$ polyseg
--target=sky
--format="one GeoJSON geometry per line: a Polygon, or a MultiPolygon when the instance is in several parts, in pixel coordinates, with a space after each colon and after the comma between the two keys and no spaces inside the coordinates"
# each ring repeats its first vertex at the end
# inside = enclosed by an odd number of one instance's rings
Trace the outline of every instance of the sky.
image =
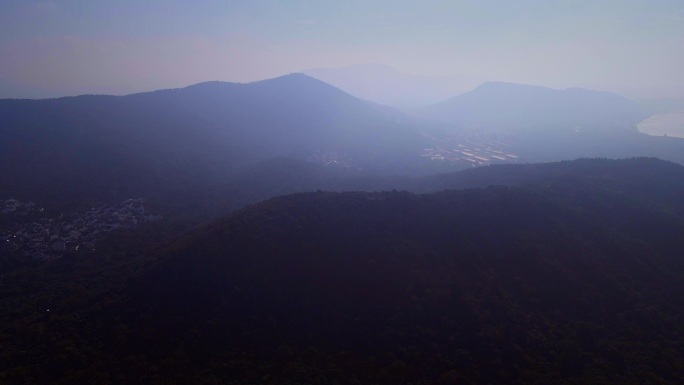
{"type": "Polygon", "coordinates": [[[644,98],[684,97],[684,0],[480,0],[476,1],[342,0],[332,1],[274,0],[224,1],[214,0],[119,0],[115,1],[63,0],[42,1],[4,0],[0,2],[0,80],[64,95],[91,93],[121,94],[182,86],[209,80],[245,82],[270,78],[315,67],[334,68],[366,63],[388,64],[403,72],[427,76],[464,76],[561,88],[582,87],[611,91],[644,98]]]}

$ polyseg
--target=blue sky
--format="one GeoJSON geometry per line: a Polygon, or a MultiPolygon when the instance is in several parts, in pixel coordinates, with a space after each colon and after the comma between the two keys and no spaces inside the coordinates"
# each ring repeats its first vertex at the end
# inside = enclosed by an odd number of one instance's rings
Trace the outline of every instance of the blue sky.
{"type": "Polygon", "coordinates": [[[483,78],[560,87],[581,86],[649,96],[684,96],[684,0],[586,0],[377,1],[274,1],[217,1],[144,0],[132,1],[55,0],[49,1],[3,0],[0,4],[0,79],[64,93],[126,93],[159,88],[176,87],[207,80],[251,81],[316,67],[338,67],[362,63],[385,63],[406,72],[425,75],[454,76],[471,75],[483,78]]]}

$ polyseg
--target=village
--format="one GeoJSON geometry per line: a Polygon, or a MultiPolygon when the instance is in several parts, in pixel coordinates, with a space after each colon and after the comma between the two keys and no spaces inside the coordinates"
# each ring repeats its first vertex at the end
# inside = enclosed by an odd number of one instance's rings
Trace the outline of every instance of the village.
{"type": "Polygon", "coordinates": [[[519,157],[506,149],[512,144],[503,139],[488,140],[477,138],[473,138],[454,140],[448,138],[437,141],[439,144],[432,148],[425,148],[421,155],[435,161],[467,162],[472,166],[481,166],[498,163],[513,163],[517,161],[519,157]]]}
{"type": "Polygon", "coordinates": [[[60,258],[66,253],[93,249],[95,244],[103,239],[107,233],[119,229],[131,229],[144,222],[159,220],[160,216],[146,214],[143,198],[128,199],[117,205],[105,205],[92,208],[82,213],[78,213],[67,216],[63,214],[58,219],[42,217],[38,218],[44,209],[38,208],[34,202],[22,202],[13,198],[0,201],[0,217],[6,225],[0,231],[0,252],[20,254],[35,260],[48,260],[60,258]]]}
{"type": "Polygon", "coordinates": [[[361,169],[353,164],[352,158],[341,156],[337,151],[323,150],[322,151],[318,151],[311,155],[307,160],[310,162],[321,164],[327,166],[331,166],[343,168],[348,169],[361,169]]]}

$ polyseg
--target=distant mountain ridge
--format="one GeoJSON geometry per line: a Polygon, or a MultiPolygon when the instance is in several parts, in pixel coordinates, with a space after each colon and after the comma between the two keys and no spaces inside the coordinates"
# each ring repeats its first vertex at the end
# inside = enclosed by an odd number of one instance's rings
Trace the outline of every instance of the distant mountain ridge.
{"type": "Polygon", "coordinates": [[[316,79],[299,73],[278,78],[245,84],[218,82],[207,82],[183,88],[119,96],[88,95],[44,100],[0,100],[0,181],[4,188],[3,193],[41,202],[60,201],[120,200],[133,196],[160,196],[175,200],[197,201],[195,192],[210,189],[241,169],[265,160],[281,156],[307,159],[314,151],[329,150],[345,154],[359,162],[357,166],[380,171],[385,167],[397,170],[420,159],[417,155],[427,140],[418,133],[416,125],[397,111],[360,100],[316,79]]]}
{"type": "Polygon", "coordinates": [[[419,112],[421,116],[455,123],[469,128],[507,131],[512,132],[535,132],[539,133],[571,131],[606,132],[618,133],[623,132],[636,132],[636,125],[648,116],[638,104],[615,94],[576,88],[559,90],[543,87],[500,82],[487,82],[470,91],[426,108],[419,112]]]}
{"type": "MultiPolygon", "coordinates": [[[[277,194],[324,188],[339,189],[389,187],[398,180],[388,176],[417,176],[471,167],[470,160],[440,161],[431,158],[477,157],[496,163],[501,150],[516,154],[507,161],[532,162],[579,158],[649,156],[684,163],[684,141],[671,138],[648,137],[623,126],[597,124],[593,133],[586,125],[578,131],[574,111],[588,108],[556,100],[552,105],[566,114],[549,109],[527,114],[531,101],[537,102],[539,94],[580,96],[587,92],[579,90],[557,91],[542,88],[491,83],[461,96],[464,121],[445,123],[407,115],[395,109],[356,98],[328,84],[302,74],[294,74],[252,83],[205,82],[181,88],[119,96],[91,95],[42,100],[0,100],[0,180],[3,196],[38,202],[56,210],[71,208],[87,209],[93,205],[116,202],[135,197],[147,197],[149,205],[169,209],[205,205],[206,213],[227,210],[277,194]],[[493,119],[491,108],[507,110],[512,125],[518,116],[533,121],[538,113],[551,122],[523,135],[512,135],[511,125],[477,125],[493,119]],[[316,168],[301,164],[308,161],[360,171],[353,181],[330,168],[316,168]],[[279,166],[259,170],[260,163],[283,160],[279,166]],[[523,90],[533,96],[527,98],[513,97],[523,90]],[[269,180],[259,181],[249,174],[253,172],[269,180]],[[486,150],[493,142],[495,152],[486,150]],[[520,99],[511,105],[507,100],[520,99]]],[[[609,94],[589,92],[588,100],[606,100],[624,107],[624,101],[609,94]]]]}

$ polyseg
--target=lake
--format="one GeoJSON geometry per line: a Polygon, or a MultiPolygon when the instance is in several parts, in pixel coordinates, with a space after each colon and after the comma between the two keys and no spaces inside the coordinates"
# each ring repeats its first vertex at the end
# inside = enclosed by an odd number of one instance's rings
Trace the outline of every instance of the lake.
{"type": "Polygon", "coordinates": [[[657,114],[639,123],[637,127],[639,131],[646,134],[660,136],[665,135],[675,137],[684,138],[684,112],[669,112],[671,113],[657,114]]]}

